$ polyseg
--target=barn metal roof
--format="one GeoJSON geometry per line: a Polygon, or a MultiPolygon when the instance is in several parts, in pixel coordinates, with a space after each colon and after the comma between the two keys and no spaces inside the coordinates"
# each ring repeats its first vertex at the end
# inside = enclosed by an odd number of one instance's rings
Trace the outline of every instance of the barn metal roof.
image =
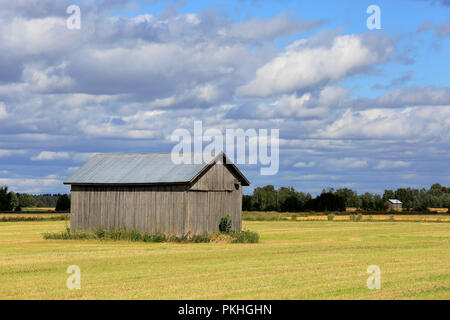
{"type": "Polygon", "coordinates": [[[400,200],[396,199],[389,199],[387,200],[393,204],[402,204],[402,202],[400,200]]]}
{"type": "MultiPolygon", "coordinates": [[[[171,158],[171,153],[151,153],[147,154],[98,154],[89,160],[62,183],[67,184],[155,184],[186,183],[190,182],[198,176],[202,171],[207,169],[209,165],[223,157],[224,161],[234,170],[241,179],[242,185],[249,185],[248,181],[223,153],[218,154],[210,163],[204,162],[200,164],[175,164],[171,158]]],[[[195,154],[190,152],[190,156],[193,158],[195,154]]]]}

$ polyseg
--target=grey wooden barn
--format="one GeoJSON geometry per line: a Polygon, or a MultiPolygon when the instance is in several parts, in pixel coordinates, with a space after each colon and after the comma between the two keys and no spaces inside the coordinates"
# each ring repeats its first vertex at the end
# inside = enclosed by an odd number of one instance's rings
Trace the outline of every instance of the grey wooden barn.
{"type": "Polygon", "coordinates": [[[241,231],[242,187],[251,184],[232,162],[222,152],[209,163],[193,164],[175,164],[171,159],[171,153],[159,153],[157,154],[100,154],[93,157],[63,182],[71,186],[71,230],[82,231],[91,231],[100,226],[109,229],[128,228],[150,233],[162,233],[168,235],[198,235],[217,231],[221,217],[230,214],[233,230],[241,231]]]}

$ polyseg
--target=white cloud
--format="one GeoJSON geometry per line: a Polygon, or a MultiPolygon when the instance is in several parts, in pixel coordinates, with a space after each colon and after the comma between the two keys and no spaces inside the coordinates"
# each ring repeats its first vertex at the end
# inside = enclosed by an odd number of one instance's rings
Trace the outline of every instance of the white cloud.
{"type": "Polygon", "coordinates": [[[316,94],[306,93],[298,97],[297,94],[283,95],[273,102],[269,103],[264,102],[259,104],[255,110],[251,112],[251,116],[257,118],[287,118],[291,117],[300,118],[322,118],[330,116],[330,110],[336,109],[343,106],[347,102],[349,101],[349,92],[347,89],[339,87],[325,87],[316,94]]]}
{"type": "Polygon", "coordinates": [[[0,149],[0,157],[7,157],[17,155],[21,155],[26,154],[26,151],[24,150],[18,150],[10,149],[12,150],[4,149],[0,149]]]}
{"type": "Polygon", "coordinates": [[[322,84],[333,83],[368,67],[384,60],[395,49],[392,45],[384,43],[377,49],[373,48],[369,41],[365,42],[362,35],[346,35],[336,37],[330,46],[311,46],[308,40],[299,40],[287,47],[286,51],[257,70],[255,79],[249,83],[239,88],[239,93],[245,96],[267,97],[273,95],[291,92],[309,88],[322,84]]]}
{"type": "Polygon", "coordinates": [[[283,13],[273,18],[265,19],[254,18],[246,20],[230,27],[221,29],[219,30],[219,34],[224,37],[240,40],[260,42],[258,41],[265,41],[275,39],[281,36],[287,36],[293,34],[297,34],[308,31],[321,25],[324,22],[318,21],[310,21],[291,18],[286,14],[283,13]]]}
{"type": "Polygon", "coordinates": [[[57,152],[45,151],[41,151],[37,156],[33,156],[30,160],[37,161],[55,160],[64,159],[68,159],[70,155],[69,154],[68,152],[57,152]]]}
{"type": "Polygon", "coordinates": [[[350,109],[346,110],[339,118],[325,128],[320,128],[314,136],[328,138],[389,139],[416,139],[425,140],[433,137],[436,139],[443,141],[450,137],[450,106],[443,107],[413,107],[402,110],[388,109],[373,109],[362,111],[353,111],[350,109]]]}
{"type": "MultiPolygon", "coordinates": [[[[38,156],[33,156],[31,159],[34,161],[40,161],[57,160],[72,159],[72,161],[78,163],[85,162],[98,153],[83,153],[63,152],[59,152],[41,151],[38,156]]],[[[75,169],[78,167],[74,167],[75,169]]]]}
{"type": "Polygon", "coordinates": [[[315,166],[316,164],[315,162],[311,161],[309,162],[298,162],[294,164],[294,167],[299,168],[310,168],[315,166]]]}
{"type": "Polygon", "coordinates": [[[403,168],[411,166],[411,164],[410,162],[398,160],[399,161],[387,160],[382,160],[378,162],[378,164],[374,167],[377,169],[390,169],[403,168]]]}
{"type": "Polygon", "coordinates": [[[317,174],[310,174],[306,175],[303,175],[291,177],[290,179],[295,180],[304,180],[308,181],[321,180],[327,181],[331,179],[332,180],[336,180],[340,178],[341,177],[333,175],[317,174]]]}
{"type": "Polygon", "coordinates": [[[340,169],[350,169],[363,168],[368,166],[368,164],[367,160],[363,160],[355,158],[349,157],[345,157],[341,159],[329,159],[325,161],[327,167],[331,168],[340,169]]]}
{"type": "Polygon", "coordinates": [[[29,188],[43,186],[47,187],[48,186],[56,185],[62,183],[62,181],[57,179],[51,178],[45,178],[39,179],[35,178],[31,179],[27,178],[0,178],[0,185],[7,185],[14,189],[20,187],[25,187],[29,188]]]}
{"type": "MultiPolygon", "coordinates": [[[[74,162],[79,163],[85,162],[91,158],[98,153],[76,153],[78,154],[74,154],[72,158],[74,162]]],[[[76,166],[75,169],[77,168],[76,166]]]]}
{"type": "Polygon", "coordinates": [[[6,106],[4,102],[0,101],[0,120],[5,119],[7,117],[6,106]]]}
{"type": "Polygon", "coordinates": [[[81,167],[76,166],[78,167],[71,167],[67,168],[67,170],[69,173],[73,173],[74,172],[81,167]]]}

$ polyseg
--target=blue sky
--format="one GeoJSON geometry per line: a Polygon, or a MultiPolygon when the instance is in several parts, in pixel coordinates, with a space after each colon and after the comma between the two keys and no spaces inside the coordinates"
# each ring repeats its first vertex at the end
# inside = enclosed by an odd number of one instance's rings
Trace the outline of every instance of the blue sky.
{"type": "Polygon", "coordinates": [[[264,185],[289,186],[315,194],[328,187],[349,187],[361,192],[381,192],[385,189],[409,186],[419,188],[438,182],[449,185],[450,89],[450,0],[348,1],[147,1],[91,0],[69,1],[34,0],[19,2],[0,0],[0,179],[0,185],[8,185],[13,191],[33,193],[69,192],[61,182],[95,153],[122,152],[170,152],[174,144],[169,138],[174,129],[185,128],[192,131],[194,120],[202,120],[205,128],[280,129],[280,170],[275,176],[262,176],[258,166],[243,165],[242,169],[252,182],[251,188],[264,185]],[[81,30],[68,30],[66,8],[75,2],[81,8],[81,30]],[[373,3],[381,8],[381,30],[368,30],[366,8],[373,3]]]}

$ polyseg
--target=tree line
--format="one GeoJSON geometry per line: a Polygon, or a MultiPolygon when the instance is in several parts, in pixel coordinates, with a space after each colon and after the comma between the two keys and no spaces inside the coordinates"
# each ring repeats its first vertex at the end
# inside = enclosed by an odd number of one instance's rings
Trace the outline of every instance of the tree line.
{"type": "Polygon", "coordinates": [[[26,193],[16,193],[8,190],[8,186],[3,186],[5,187],[0,187],[0,212],[11,212],[15,211],[18,212],[22,210],[22,208],[32,207],[51,208],[56,208],[56,211],[65,211],[70,210],[70,196],[66,194],[46,194],[34,195],[26,193]]]}
{"type": "Polygon", "coordinates": [[[335,189],[331,188],[322,191],[321,194],[313,198],[310,193],[306,193],[297,191],[292,187],[281,187],[277,189],[272,185],[255,188],[253,194],[243,196],[243,211],[270,211],[289,212],[312,211],[344,211],[347,207],[357,208],[369,211],[382,211],[386,210],[386,201],[389,199],[399,199],[403,204],[403,208],[407,210],[421,211],[425,211],[429,208],[450,208],[450,188],[436,183],[428,189],[399,188],[395,190],[385,190],[383,195],[375,194],[367,192],[362,194],[348,188],[335,189]]]}

